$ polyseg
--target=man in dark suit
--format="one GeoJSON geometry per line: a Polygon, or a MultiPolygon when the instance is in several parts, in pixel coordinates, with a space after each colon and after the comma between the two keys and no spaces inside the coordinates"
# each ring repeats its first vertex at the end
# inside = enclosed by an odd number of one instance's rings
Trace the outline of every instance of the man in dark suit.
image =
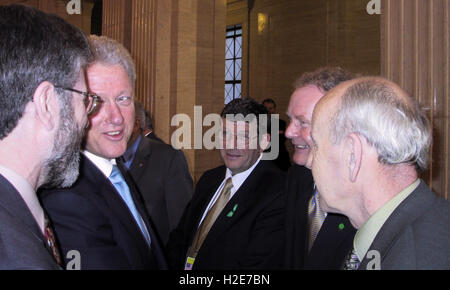
{"type": "Polygon", "coordinates": [[[79,266],[74,268],[87,269],[166,269],[166,264],[159,238],[148,217],[136,188],[120,162],[114,159],[124,154],[133,129],[135,114],[133,100],[135,77],[134,64],[128,51],[119,43],[106,37],[91,36],[90,39],[94,52],[95,61],[87,68],[87,81],[90,89],[101,102],[99,109],[89,118],[90,126],[86,136],[81,163],[80,177],[71,188],[46,191],[41,196],[43,204],[54,222],[56,235],[61,245],[67,263],[72,261],[66,255],[74,250],[79,253],[79,266]]]}
{"type": "Polygon", "coordinates": [[[406,92],[393,82],[379,77],[366,77],[345,82],[334,88],[319,101],[314,111],[311,134],[313,141],[313,148],[306,165],[311,168],[320,195],[321,205],[325,211],[345,214],[358,231],[355,236],[352,250],[343,263],[343,268],[348,270],[359,269],[450,269],[450,203],[436,196],[418,176],[418,172],[427,168],[432,132],[426,117],[406,92]]]}
{"type": "Polygon", "coordinates": [[[271,122],[261,121],[260,117],[267,113],[265,107],[250,99],[235,99],[226,105],[221,115],[223,122],[223,146],[220,153],[225,165],[205,172],[199,180],[193,197],[186,209],[177,228],[171,234],[168,246],[169,259],[174,269],[275,269],[280,267],[284,234],[284,173],[268,160],[262,160],[262,152],[270,140],[269,131],[262,129],[271,122]],[[247,117],[243,120],[233,119],[238,113],[247,117]]]}
{"type": "Polygon", "coordinates": [[[285,269],[339,269],[345,256],[351,247],[355,230],[351,225],[347,217],[337,214],[327,214],[320,209],[314,182],[311,171],[304,166],[310,153],[312,142],[310,135],[312,114],[316,104],[324,95],[329,90],[341,82],[353,78],[352,74],[340,68],[326,67],[304,74],[294,82],[295,90],[291,96],[287,112],[290,122],[286,132],[286,137],[290,139],[295,149],[293,160],[295,164],[288,172],[287,191],[286,237],[285,254],[285,269]]]}
{"type": "Polygon", "coordinates": [[[170,145],[142,136],[143,130],[146,126],[145,117],[145,111],[141,103],[135,102],[136,115],[136,119],[132,136],[128,144],[128,148],[123,157],[125,162],[134,181],[142,195],[147,211],[153,222],[165,245],[168,241],[169,233],[177,226],[183,212],[193,193],[193,184],[185,157],[182,151],[173,149],[170,145]]]}
{"type": "MultiPolygon", "coordinates": [[[[279,149],[277,158],[273,161],[281,170],[286,171],[291,167],[291,164],[288,151],[287,151],[285,143],[286,141],[285,133],[286,127],[286,122],[278,117],[276,119],[279,123],[279,145],[278,149],[279,149]]],[[[263,100],[262,104],[266,107],[270,115],[276,114],[276,104],[274,100],[270,98],[266,98],[268,99],[263,100]]]]}
{"type": "Polygon", "coordinates": [[[87,39],[82,32],[55,15],[49,15],[30,7],[19,5],[0,6],[0,65],[1,69],[0,86],[0,261],[0,269],[61,269],[62,264],[58,247],[53,238],[51,226],[36,196],[36,189],[45,186],[68,186],[74,182],[78,175],[80,143],[87,123],[87,113],[93,105],[93,99],[86,93],[78,94],[57,87],[59,86],[72,88],[83,92],[87,91],[84,76],[84,69],[92,55],[87,39]]]}

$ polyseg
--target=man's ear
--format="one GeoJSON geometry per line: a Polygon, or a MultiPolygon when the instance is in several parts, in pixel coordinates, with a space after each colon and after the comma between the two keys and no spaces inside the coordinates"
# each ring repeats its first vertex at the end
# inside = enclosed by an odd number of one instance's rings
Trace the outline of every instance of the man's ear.
{"type": "Polygon", "coordinates": [[[47,130],[51,130],[55,127],[57,115],[59,114],[59,106],[58,97],[54,87],[50,82],[44,81],[37,87],[34,93],[33,97],[33,101],[35,109],[35,116],[37,120],[41,122],[41,123],[47,130]]]}
{"type": "Polygon", "coordinates": [[[349,175],[349,179],[351,182],[355,182],[359,172],[361,166],[363,149],[362,148],[362,143],[359,135],[355,134],[356,133],[351,133],[345,138],[347,155],[347,164],[349,175]]]}

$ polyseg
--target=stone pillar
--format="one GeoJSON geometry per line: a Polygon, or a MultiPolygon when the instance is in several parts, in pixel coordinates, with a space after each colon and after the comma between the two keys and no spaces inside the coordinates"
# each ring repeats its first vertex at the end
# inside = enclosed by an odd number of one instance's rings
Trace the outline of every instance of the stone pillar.
{"type": "Polygon", "coordinates": [[[381,71],[384,76],[398,83],[426,109],[433,128],[433,146],[431,152],[430,170],[422,176],[435,192],[448,199],[450,191],[449,183],[450,179],[450,140],[449,57],[450,53],[449,40],[449,0],[382,0],[381,27],[381,71]]]}
{"type": "Polygon", "coordinates": [[[152,114],[156,134],[166,142],[171,143],[171,134],[178,128],[171,126],[172,117],[176,114],[183,113],[188,115],[192,120],[191,129],[192,149],[183,149],[187,158],[192,175],[196,181],[204,171],[221,163],[217,152],[200,149],[193,150],[194,131],[194,105],[201,105],[203,114],[220,112],[224,102],[224,91],[225,25],[226,5],[225,0],[104,0],[103,9],[103,34],[116,39],[125,45],[129,49],[136,64],[137,78],[135,95],[152,114]]]}

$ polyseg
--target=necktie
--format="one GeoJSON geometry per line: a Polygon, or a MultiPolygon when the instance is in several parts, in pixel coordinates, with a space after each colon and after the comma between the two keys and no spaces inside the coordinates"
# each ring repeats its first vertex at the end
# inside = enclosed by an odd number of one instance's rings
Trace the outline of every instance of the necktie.
{"type": "Polygon", "coordinates": [[[324,211],[320,208],[319,203],[319,195],[317,191],[316,191],[309,203],[308,210],[308,225],[309,233],[308,246],[308,250],[310,251],[315,240],[325,219],[326,215],[324,211]]]}
{"type": "Polygon", "coordinates": [[[346,270],[357,270],[360,264],[360,261],[358,257],[354,248],[346,255],[344,262],[343,269],[346,270]]]}
{"type": "Polygon", "coordinates": [[[233,186],[231,177],[227,179],[225,184],[217,199],[212,207],[208,212],[206,216],[197,230],[193,240],[193,244],[191,246],[188,251],[187,264],[186,262],[185,270],[191,270],[196,256],[198,252],[201,247],[203,242],[212,226],[219,215],[229,200],[230,193],[233,186]]]}
{"type": "Polygon", "coordinates": [[[109,178],[112,183],[126,204],[133,216],[143,235],[146,240],[149,246],[151,242],[150,236],[143,220],[141,216],[138,212],[135,205],[133,200],[128,186],[118,168],[116,165],[113,165],[113,169],[111,173],[109,178]]]}
{"type": "Polygon", "coordinates": [[[44,236],[46,240],[46,245],[47,247],[51,252],[54,258],[58,265],[62,266],[62,262],[58,247],[56,243],[56,241],[55,236],[50,224],[48,217],[44,213],[44,236]]]}

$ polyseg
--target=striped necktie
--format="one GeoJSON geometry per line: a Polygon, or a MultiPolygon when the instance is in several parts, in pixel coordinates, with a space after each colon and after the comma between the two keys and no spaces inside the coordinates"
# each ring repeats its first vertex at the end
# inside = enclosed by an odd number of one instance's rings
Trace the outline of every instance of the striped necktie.
{"type": "Polygon", "coordinates": [[[46,240],[46,246],[50,251],[52,254],[54,259],[58,265],[63,266],[61,257],[58,246],[56,242],[55,236],[49,221],[48,217],[44,212],[44,236],[46,240]]]}
{"type": "Polygon", "coordinates": [[[309,232],[308,241],[308,251],[310,251],[318,234],[323,223],[326,217],[326,213],[320,208],[319,203],[319,195],[317,189],[314,194],[310,200],[308,208],[308,228],[309,232]]]}
{"type": "Polygon", "coordinates": [[[194,237],[192,246],[189,248],[185,270],[191,270],[197,254],[210,229],[225,206],[228,202],[230,197],[231,189],[233,188],[232,179],[231,177],[227,179],[225,184],[217,199],[212,207],[208,212],[206,216],[197,230],[194,237]]]}
{"type": "Polygon", "coordinates": [[[345,256],[343,268],[345,270],[357,270],[360,264],[360,261],[358,257],[354,248],[345,256]]]}

